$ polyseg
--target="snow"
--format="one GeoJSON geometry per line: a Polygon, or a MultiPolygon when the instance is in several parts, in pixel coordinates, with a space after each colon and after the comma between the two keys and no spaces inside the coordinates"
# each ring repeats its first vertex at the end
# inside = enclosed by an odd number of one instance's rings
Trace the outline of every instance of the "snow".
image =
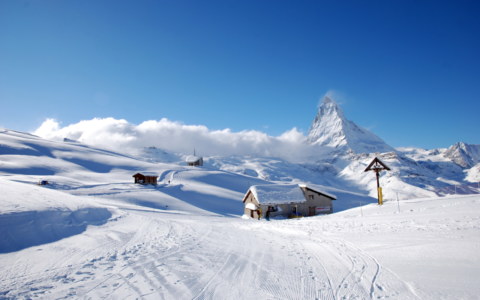
{"type": "Polygon", "coordinates": [[[470,168],[474,166],[475,164],[480,163],[480,145],[471,145],[461,142],[454,144],[445,151],[444,156],[449,158],[453,161],[459,165],[463,167],[470,168]]]}
{"type": "Polygon", "coordinates": [[[434,161],[425,169],[409,156],[418,156],[421,151],[413,150],[407,155],[387,153],[379,157],[393,169],[380,175],[385,194],[385,205],[378,206],[368,192],[375,183],[374,174],[362,172],[374,155],[354,155],[348,160],[339,158],[329,164],[296,165],[279,159],[239,157],[209,159],[209,164],[203,168],[189,168],[178,163],[153,162],[76,143],[50,142],[28,134],[6,131],[0,133],[0,299],[58,298],[85,299],[263,299],[478,299],[480,268],[480,195],[438,197],[435,192],[414,185],[420,182],[428,188],[434,178],[441,177],[450,180],[447,170],[457,171],[441,153],[422,153],[426,159],[436,156],[443,166],[431,171],[434,161]],[[276,187],[281,186],[280,190],[297,190],[301,181],[337,197],[333,202],[335,214],[288,220],[245,220],[240,217],[244,210],[242,199],[249,187],[255,186],[273,196],[276,187]],[[131,176],[140,170],[159,174],[158,186],[134,185],[131,176]],[[37,186],[39,178],[52,183],[45,186],[37,186]],[[404,192],[397,202],[396,191],[404,192]],[[420,193],[426,198],[415,198],[420,193]]]}
{"type": "Polygon", "coordinates": [[[479,163],[467,171],[467,175],[466,180],[470,182],[475,182],[479,183],[478,189],[479,188],[480,190],[480,163],[479,163]]]}
{"type": "Polygon", "coordinates": [[[268,185],[256,185],[251,187],[250,190],[254,196],[260,204],[273,204],[275,205],[279,204],[300,203],[307,202],[304,195],[298,184],[270,184],[268,185]]]}
{"type": "Polygon", "coordinates": [[[146,172],[138,171],[140,172],[136,172],[145,176],[147,176],[158,177],[158,173],[152,172],[146,172]]]}
{"type": "Polygon", "coordinates": [[[190,155],[186,157],[185,161],[188,163],[193,163],[197,162],[202,158],[197,156],[191,155],[190,155]]]}
{"type": "Polygon", "coordinates": [[[86,232],[61,240],[0,255],[0,264],[4,271],[0,276],[0,292],[4,297],[19,298],[39,297],[50,298],[106,298],[181,299],[187,298],[254,299],[262,298],[279,299],[349,298],[444,299],[455,298],[474,299],[480,291],[476,279],[480,274],[480,260],[477,254],[480,249],[480,221],[478,215],[480,200],[478,196],[453,198],[423,199],[401,202],[399,210],[395,202],[388,202],[382,207],[371,205],[328,216],[306,218],[298,220],[257,221],[165,211],[138,206],[117,204],[122,216],[103,225],[90,227],[86,232]]]}
{"type": "Polygon", "coordinates": [[[259,209],[258,208],[255,204],[250,202],[251,203],[247,203],[245,206],[246,209],[255,210],[259,209]]]}
{"type": "Polygon", "coordinates": [[[337,197],[333,194],[325,192],[326,188],[327,189],[329,188],[320,185],[310,184],[299,184],[300,187],[305,188],[309,188],[332,199],[332,200],[336,200],[337,197]]]}
{"type": "Polygon", "coordinates": [[[321,105],[319,106],[318,111],[309,131],[307,139],[311,144],[315,144],[330,147],[336,151],[340,149],[351,150],[357,153],[384,152],[394,151],[394,149],[388,145],[376,135],[346,119],[340,107],[330,97],[325,96],[321,105]]]}
{"type": "Polygon", "coordinates": [[[108,208],[100,205],[89,199],[84,199],[60,192],[40,187],[10,181],[0,178],[0,185],[2,189],[1,199],[0,228],[0,253],[16,251],[29,247],[55,241],[85,231],[88,225],[97,225],[105,223],[112,215],[108,208]]]}

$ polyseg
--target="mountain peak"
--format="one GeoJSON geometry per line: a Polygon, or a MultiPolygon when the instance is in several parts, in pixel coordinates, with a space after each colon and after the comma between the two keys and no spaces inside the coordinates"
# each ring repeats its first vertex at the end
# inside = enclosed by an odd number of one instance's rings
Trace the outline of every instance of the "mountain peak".
{"type": "Polygon", "coordinates": [[[322,101],[322,103],[319,107],[315,118],[310,128],[307,139],[309,143],[316,144],[346,151],[351,150],[356,153],[385,152],[394,151],[394,149],[388,145],[380,138],[367,130],[360,127],[351,121],[347,120],[344,115],[342,110],[332,98],[325,96],[322,101]]]}
{"type": "Polygon", "coordinates": [[[480,162],[480,145],[469,144],[462,142],[458,142],[447,149],[447,150],[444,154],[444,156],[451,159],[452,161],[465,168],[471,168],[476,164],[480,162]]]}
{"type": "Polygon", "coordinates": [[[328,104],[332,103],[336,105],[336,103],[328,96],[324,96],[323,100],[322,101],[323,104],[328,104]]]}

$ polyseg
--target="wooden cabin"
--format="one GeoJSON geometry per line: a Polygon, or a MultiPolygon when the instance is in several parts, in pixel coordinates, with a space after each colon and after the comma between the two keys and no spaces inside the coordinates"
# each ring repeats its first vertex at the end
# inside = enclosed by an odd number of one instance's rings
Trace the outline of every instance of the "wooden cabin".
{"type": "Polygon", "coordinates": [[[268,185],[257,185],[250,187],[243,199],[244,207],[244,216],[256,219],[265,218],[282,217],[289,218],[332,213],[333,211],[332,200],[336,200],[335,196],[322,191],[319,188],[305,185],[291,184],[270,184],[268,185]]]}
{"type": "Polygon", "coordinates": [[[143,172],[145,173],[137,173],[132,176],[133,178],[134,176],[134,183],[139,184],[151,184],[156,185],[157,183],[157,181],[158,175],[157,175],[153,173],[149,173],[143,172]]]}
{"type": "Polygon", "coordinates": [[[190,166],[203,166],[203,158],[195,155],[189,155],[191,156],[187,156],[186,161],[187,165],[190,166]]]}

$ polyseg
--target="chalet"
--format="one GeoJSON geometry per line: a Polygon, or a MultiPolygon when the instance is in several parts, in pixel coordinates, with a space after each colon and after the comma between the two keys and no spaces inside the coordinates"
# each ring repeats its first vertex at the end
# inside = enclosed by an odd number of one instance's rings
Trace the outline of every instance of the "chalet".
{"type": "Polygon", "coordinates": [[[186,162],[188,166],[203,166],[203,158],[195,155],[190,155],[186,157],[186,162]]]}
{"type": "Polygon", "coordinates": [[[157,181],[158,175],[157,175],[153,173],[149,173],[143,172],[145,173],[137,173],[132,176],[133,178],[134,176],[134,183],[139,184],[151,184],[156,185],[157,183],[157,181]]]}
{"type": "Polygon", "coordinates": [[[289,217],[287,218],[333,213],[332,200],[336,200],[335,196],[324,192],[315,187],[305,185],[293,184],[270,184],[268,185],[257,185],[250,187],[243,199],[244,207],[244,216],[257,219],[264,218],[268,219],[271,217],[289,217]]]}

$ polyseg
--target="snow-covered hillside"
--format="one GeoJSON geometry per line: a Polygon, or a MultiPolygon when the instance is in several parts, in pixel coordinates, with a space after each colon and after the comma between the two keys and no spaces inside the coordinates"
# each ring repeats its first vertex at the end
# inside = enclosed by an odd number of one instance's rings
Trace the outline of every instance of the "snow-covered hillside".
{"type": "MultiPolygon", "coordinates": [[[[137,193],[125,189],[114,196],[90,197],[99,206],[112,210],[112,216],[105,222],[90,226],[85,231],[53,242],[45,240],[22,250],[0,254],[0,297],[4,299],[33,298],[101,299],[105,298],[174,299],[337,299],[375,299],[382,298],[405,299],[475,299],[480,291],[477,281],[480,265],[478,254],[480,242],[479,196],[471,196],[390,202],[381,207],[373,204],[331,215],[300,219],[267,221],[245,220],[205,213],[187,206],[181,210],[159,209],[148,206],[129,204],[117,198],[121,194],[137,193]]],[[[30,208],[36,211],[50,206],[42,203],[56,201],[60,210],[71,197],[60,197],[61,193],[23,183],[7,182],[3,179],[0,184],[21,192],[1,194],[2,204],[7,197],[13,203],[22,203],[26,199],[35,200],[37,206],[30,208]]],[[[33,235],[16,232],[24,240],[32,239],[33,235]]],[[[0,214],[2,221],[11,214],[0,214]]],[[[35,221],[45,216],[37,213],[35,221]]],[[[9,226],[21,225],[18,220],[9,226]]],[[[46,226],[36,231],[49,230],[46,226]]],[[[65,220],[64,226],[69,226],[69,220],[65,220]]]]}
{"type": "Polygon", "coordinates": [[[480,242],[480,195],[440,197],[436,195],[478,193],[479,165],[475,145],[460,144],[449,149],[424,150],[415,148],[391,149],[386,147],[387,152],[361,153],[349,134],[329,156],[312,157],[301,163],[273,157],[243,156],[206,156],[203,168],[189,167],[184,164],[185,156],[154,147],[141,148],[134,153],[126,154],[100,149],[71,140],[51,141],[29,134],[3,129],[0,133],[0,262],[0,299],[47,298],[233,299],[376,299],[381,298],[404,299],[475,299],[480,292],[476,279],[480,274],[479,246],[480,242]],[[324,191],[337,195],[333,215],[287,220],[242,220],[243,209],[242,198],[252,184],[293,183],[312,183],[324,191]],[[376,186],[374,173],[362,171],[377,156],[393,170],[380,176],[385,195],[385,206],[376,206],[376,186]],[[157,186],[133,184],[132,175],[137,172],[156,173],[159,177],[157,186]],[[36,185],[41,181],[48,181],[47,185],[36,185]]]}
{"type": "Polygon", "coordinates": [[[9,179],[25,183],[34,184],[42,180],[46,180],[50,183],[45,187],[78,195],[114,198],[121,201],[159,208],[177,209],[185,211],[238,215],[242,213],[242,197],[251,184],[262,184],[266,181],[257,178],[208,168],[198,169],[179,164],[152,162],[146,157],[137,158],[90,147],[70,141],[62,142],[49,141],[28,134],[11,131],[0,132],[0,174],[9,179]],[[132,175],[137,172],[149,172],[158,174],[159,184],[154,187],[134,185],[132,175]]]}
{"type": "Polygon", "coordinates": [[[62,141],[67,137],[67,142],[72,143],[76,140],[94,147],[107,148],[114,152],[120,149],[145,162],[156,163],[181,164],[187,156],[200,146],[204,162],[213,169],[218,169],[270,181],[305,182],[330,186],[371,195],[377,194],[374,180],[367,182],[368,175],[362,172],[364,167],[376,156],[388,158],[395,168],[394,172],[382,174],[381,184],[385,191],[391,191],[389,197],[405,199],[430,195],[463,194],[479,191],[474,184],[480,181],[478,174],[480,154],[480,145],[458,143],[446,149],[393,148],[376,135],[347,119],[340,107],[331,97],[326,96],[319,107],[309,132],[305,135],[294,128],[276,137],[257,131],[250,131],[233,132],[229,129],[219,130],[212,130],[200,125],[188,125],[163,119],[146,121],[138,125],[131,124],[127,121],[110,118],[101,119],[97,118],[69,125],[62,128],[58,122],[49,119],[35,132],[46,138],[62,141]],[[383,176],[391,178],[383,181],[383,176]]]}

